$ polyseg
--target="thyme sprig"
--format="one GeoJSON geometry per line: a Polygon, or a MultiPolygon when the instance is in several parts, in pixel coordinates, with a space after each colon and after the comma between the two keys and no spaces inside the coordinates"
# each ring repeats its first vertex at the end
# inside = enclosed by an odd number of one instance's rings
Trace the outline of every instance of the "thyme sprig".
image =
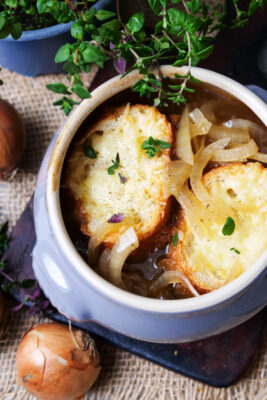
{"type": "MultiPolygon", "coordinates": [[[[71,34],[74,39],[74,43],[67,43],[60,47],[55,57],[55,63],[64,63],[63,67],[69,80],[69,85],[57,83],[47,85],[48,89],[63,96],[52,104],[62,109],[67,115],[78,102],[72,95],[76,95],[80,99],[90,98],[91,94],[84,85],[80,73],[88,73],[95,63],[102,69],[108,60],[112,60],[114,67],[120,74],[124,75],[136,68],[143,77],[131,88],[142,96],[153,97],[155,106],[165,106],[168,100],[178,104],[186,102],[184,93],[192,89],[188,88],[188,82],[192,80],[191,66],[196,66],[200,60],[207,58],[213,50],[213,35],[214,31],[225,28],[224,20],[226,15],[225,2],[219,1],[208,5],[205,1],[197,0],[146,0],[157,19],[153,32],[146,27],[144,14],[140,12],[132,15],[127,23],[123,23],[121,17],[110,11],[90,8],[94,1],[88,0],[79,1],[73,0],[38,0],[34,2],[30,0],[5,0],[0,7],[0,39],[10,34],[16,39],[20,37],[23,27],[23,17],[31,15],[38,28],[40,22],[51,24],[51,18],[58,23],[64,23],[72,21],[71,34]],[[163,86],[163,80],[159,68],[160,63],[171,63],[176,67],[188,66],[187,73],[181,77],[180,84],[163,86]]],[[[265,5],[267,0],[251,0],[247,10],[240,9],[239,0],[232,0],[235,12],[231,27],[235,28],[242,27],[257,10],[265,5]]]]}

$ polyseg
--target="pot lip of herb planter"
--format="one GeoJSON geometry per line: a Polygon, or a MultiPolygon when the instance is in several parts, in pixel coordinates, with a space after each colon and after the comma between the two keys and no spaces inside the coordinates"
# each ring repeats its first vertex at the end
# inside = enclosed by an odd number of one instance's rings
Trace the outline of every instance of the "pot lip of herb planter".
{"type": "MultiPolygon", "coordinates": [[[[92,92],[92,97],[82,102],[71,114],[64,125],[60,130],[59,136],[50,159],[46,184],[46,199],[49,217],[52,229],[61,247],[72,265],[73,271],[81,275],[85,281],[92,284],[95,288],[104,294],[108,293],[109,298],[132,307],[148,311],[163,313],[173,313],[197,311],[216,306],[245,291],[259,276],[266,268],[267,250],[259,257],[255,263],[238,277],[222,287],[197,298],[174,300],[163,300],[147,298],[130,293],[119,288],[106,281],[92,269],[88,265],[81,257],[75,248],[68,235],[62,217],[59,196],[59,184],[63,162],[70,143],[79,126],[94,109],[108,98],[121,91],[133,85],[140,77],[139,72],[135,70],[123,78],[119,76],[107,81],[92,92]]],[[[192,67],[192,75],[229,93],[248,105],[263,122],[267,123],[266,104],[246,87],[228,77],[209,70],[196,67],[192,67]]],[[[189,71],[187,67],[179,68],[171,66],[161,66],[161,70],[164,76],[173,77],[175,73],[183,74],[189,71]]]]}
{"type": "MultiPolygon", "coordinates": [[[[23,31],[21,37],[18,39],[14,40],[12,36],[10,35],[5,38],[0,40],[7,41],[11,41],[19,42],[45,39],[65,33],[69,31],[73,21],[65,23],[57,24],[39,29],[26,31],[23,31]]],[[[96,8],[97,11],[101,9],[105,9],[105,7],[110,7],[114,0],[98,0],[89,8],[96,8]]]]}
{"type": "Polygon", "coordinates": [[[13,41],[17,42],[21,41],[21,42],[25,41],[38,40],[49,38],[49,37],[58,35],[63,34],[69,31],[71,26],[72,22],[67,22],[69,23],[62,23],[39,29],[26,31],[23,31],[21,36],[18,40],[14,40],[11,35],[1,40],[6,41],[13,41]]]}

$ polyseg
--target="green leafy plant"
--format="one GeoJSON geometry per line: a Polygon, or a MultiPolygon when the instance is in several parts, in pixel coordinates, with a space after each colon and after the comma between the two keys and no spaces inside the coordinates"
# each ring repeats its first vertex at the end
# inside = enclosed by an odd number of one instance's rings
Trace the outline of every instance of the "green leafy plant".
{"type": "MultiPolygon", "coordinates": [[[[213,49],[214,32],[225,27],[224,21],[226,12],[224,3],[220,1],[209,4],[200,0],[146,0],[157,19],[153,32],[145,27],[145,18],[143,13],[135,13],[125,24],[121,19],[120,15],[104,10],[96,11],[92,6],[93,1],[85,0],[78,1],[70,0],[5,0],[0,7],[0,38],[4,38],[10,33],[15,39],[19,38],[26,22],[26,28],[31,30],[34,23],[37,29],[40,24],[44,26],[72,21],[71,34],[75,41],[74,43],[67,43],[60,47],[55,57],[55,63],[64,63],[63,67],[69,81],[68,85],[58,83],[46,85],[50,90],[63,96],[53,103],[62,109],[67,115],[78,102],[71,96],[76,95],[80,99],[85,99],[91,96],[80,77],[82,72],[88,73],[95,63],[102,69],[108,60],[112,60],[114,67],[120,74],[125,75],[134,69],[138,70],[143,77],[131,88],[142,96],[154,97],[154,106],[165,106],[168,100],[178,104],[185,102],[184,92],[193,90],[188,87],[188,82],[195,81],[191,74],[191,66],[197,65],[200,60],[208,57],[213,49]],[[163,78],[158,67],[162,63],[170,63],[175,67],[188,66],[188,72],[182,76],[176,75],[181,79],[178,84],[163,86],[163,78]],[[31,23],[27,23],[27,18],[31,18],[31,23]]],[[[242,27],[257,10],[265,5],[267,0],[251,0],[247,10],[241,10],[237,0],[231,0],[235,11],[235,16],[232,22],[231,28],[242,27]]]]}

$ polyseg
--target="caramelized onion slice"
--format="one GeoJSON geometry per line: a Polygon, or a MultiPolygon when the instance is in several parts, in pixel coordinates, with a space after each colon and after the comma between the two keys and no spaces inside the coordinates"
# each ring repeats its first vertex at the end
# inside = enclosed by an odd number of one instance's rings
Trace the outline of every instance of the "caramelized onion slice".
{"type": "Polygon", "coordinates": [[[220,162],[224,162],[241,161],[254,155],[258,152],[258,147],[254,140],[250,139],[248,143],[242,144],[233,148],[229,149],[218,149],[214,150],[212,157],[212,161],[220,162]]]}
{"type": "Polygon", "coordinates": [[[181,189],[185,182],[189,177],[191,168],[191,165],[190,165],[186,163],[181,160],[170,161],[167,167],[166,179],[164,179],[163,186],[163,193],[165,197],[166,198],[170,196],[171,195],[175,196],[178,201],[178,196],[181,189]]]}
{"type": "Polygon", "coordinates": [[[220,213],[216,213],[210,209],[205,207],[201,201],[199,201],[192,191],[190,191],[187,185],[184,185],[180,193],[179,198],[179,202],[185,214],[186,218],[196,234],[207,234],[208,230],[212,223],[222,224],[223,225],[225,221],[225,216],[221,215],[220,213]]]}
{"type": "Polygon", "coordinates": [[[239,144],[242,143],[246,143],[248,142],[250,138],[248,129],[242,128],[231,128],[221,125],[222,126],[217,125],[213,125],[210,129],[208,135],[212,140],[218,140],[222,138],[230,138],[231,143],[239,144]]]}
{"type": "Polygon", "coordinates": [[[226,139],[221,139],[209,145],[205,148],[197,153],[195,157],[196,161],[191,170],[190,177],[190,181],[192,189],[197,198],[203,203],[205,207],[209,207],[225,216],[226,214],[230,217],[233,213],[232,210],[228,210],[226,204],[220,204],[217,200],[215,204],[213,200],[209,194],[202,181],[202,177],[203,171],[206,166],[210,160],[213,156],[215,151],[223,149],[229,142],[230,138],[224,138],[226,139]]]}
{"type": "Polygon", "coordinates": [[[192,138],[192,143],[193,149],[195,154],[199,151],[204,149],[205,145],[205,136],[203,135],[201,136],[197,136],[192,138]]]}
{"type": "Polygon", "coordinates": [[[206,135],[209,131],[212,125],[208,120],[203,114],[199,108],[195,108],[194,110],[189,113],[190,119],[194,122],[191,125],[190,129],[191,135],[192,138],[196,136],[202,135],[206,135]]]}
{"type": "Polygon", "coordinates": [[[175,270],[175,271],[171,270],[169,271],[164,271],[162,275],[155,281],[154,281],[150,287],[150,290],[153,292],[165,287],[170,284],[172,284],[181,283],[185,285],[193,295],[194,296],[199,296],[199,294],[186,276],[180,271],[175,270]]]}
{"type": "Polygon", "coordinates": [[[99,262],[99,270],[100,274],[110,282],[119,287],[123,287],[123,283],[121,277],[121,272],[125,261],[132,251],[133,251],[139,246],[139,242],[134,229],[130,227],[121,235],[111,250],[106,248],[101,255],[99,262]]]}
{"type": "Polygon", "coordinates": [[[194,195],[189,189],[187,183],[186,183],[181,190],[179,194],[178,200],[184,212],[185,217],[189,224],[192,228],[196,236],[200,238],[207,233],[207,228],[205,224],[201,221],[200,217],[201,213],[201,209],[205,207],[202,204],[194,195]]]}
{"type": "Polygon", "coordinates": [[[256,123],[252,121],[243,119],[232,119],[223,123],[224,126],[232,128],[244,129],[248,129],[251,137],[255,140],[257,144],[263,152],[267,151],[267,138],[266,131],[263,127],[256,123]]]}
{"type": "Polygon", "coordinates": [[[91,236],[88,243],[88,261],[89,265],[94,265],[97,263],[98,255],[98,248],[99,246],[103,241],[106,235],[111,232],[114,231],[118,232],[121,228],[123,224],[121,223],[114,224],[106,222],[103,222],[91,236]]]}
{"type": "Polygon", "coordinates": [[[190,123],[188,108],[186,106],[182,114],[178,129],[176,129],[175,136],[176,134],[175,149],[176,153],[181,159],[182,160],[188,164],[193,165],[194,161],[194,158],[191,144],[190,123]]]}
{"type": "Polygon", "coordinates": [[[265,163],[267,163],[267,154],[258,152],[257,153],[250,157],[248,158],[255,160],[265,163]]]}
{"type": "Polygon", "coordinates": [[[129,113],[130,109],[130,103],[127,103],[127,104],[123,112],[119,118],[118,121],[116,129],[119,130],[122,126],[129,113]]]}
{"type": "Polygon", "coordinates": [[[201,111],[208,120],[214,124],[218,123],[217,122],[217,119],[215,115],[214,110],[220,106],[221,106],[220,102],[217,100],[209,100],[204,103],[199,107],[201,111]]]}

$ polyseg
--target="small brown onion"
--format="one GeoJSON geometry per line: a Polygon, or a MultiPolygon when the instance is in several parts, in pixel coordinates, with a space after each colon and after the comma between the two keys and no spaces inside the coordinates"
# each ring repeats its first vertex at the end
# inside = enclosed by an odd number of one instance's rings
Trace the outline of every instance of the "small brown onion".
{"type": "Polygon", "coordinates": [[[21,159],[24,151],[26,140],[26,135],[23,123],[18,113],[13,106],[12,106],[7,102],[1,99],[0,100],[0,180],[5,178],[5,176],[15,168],[21,159]]]}
{"type": "Polygon", "coordinates": [[[27,331],[20,343],[18,348],[16,362],[17,378],[18,384],[24,386],[25,389],[40,399],[47,400],[70,400],[81,398],[89,389],[93,384],[97,378],[101,369],[99,362],[99,355],[91,337],[83,331],[74,329],[70,330],[64,325],[53,323],[45,323],[36,326],[27,331]]]}

